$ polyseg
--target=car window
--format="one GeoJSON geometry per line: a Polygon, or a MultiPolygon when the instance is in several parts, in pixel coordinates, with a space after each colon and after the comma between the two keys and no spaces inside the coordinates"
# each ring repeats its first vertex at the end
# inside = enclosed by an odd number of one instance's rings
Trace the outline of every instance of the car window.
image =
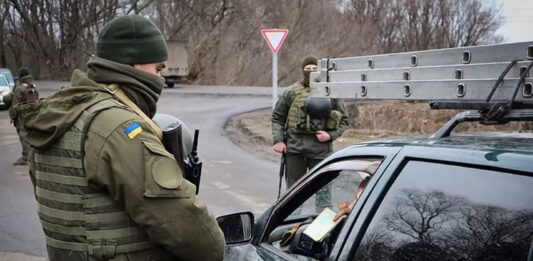
{"type": "Polygon", "coordinates": [[[0,74],[4,75],[7,79],[8,82],[13,83],[14,83],[14,79],[12,73],[8,70],[0,70],[0,74]]]}
{"type": "Polygon", "coordinates": [[[313,194],[309,198],[287,217],[287,220],[293,219],[302,216],[316,216],[326,208],[329,208],[333,210],[337,210],[337,203],[342,202],[351,202],[355,197],[359,186],[365,177],[369,177],[368,173],[361,171],[345,169],[347,170],[342,170],[332,171],[327,174],[332,175],[336,175],[336,177],[313,194]]]}
{"type": "Polygon", "coordinates": [[[334,163],[327,165],[316,171],[317,174],[315,179],[326,176],[332,177],[326,183],[315,187],[315,191],[295,210],[287,217],[287,220],[303,217],[314,217],[321,213],[326,207],[336,211],[339,202],[352,202],[355,198],[362,181],[366,179],[367,181],[380,164],[381,159],[371,158],[359,158],[334,163]]]}
{"type": "MultiPolygon", "coordinates": [[[[379,166],[382,160],[379,158],[359,158],[335,162],[322,167],[312,173],[301,189],[291,202],[287,203],[285,215],[269,235],[267,243],[289,254],[291,254],[299,258],[306,257],[317,259],[321,259],[326,256],[333,245],[337,237],[329,236],[321,242],[313,242],[311,238],[303,235],[303,232],[316,217],[327,207],[336,213],[339,209],[337,204],[342,203],[347,206],[351,203],[356,201],[356,197],[358,190],[365,188],[361,184],[366,184],[379,166]],[[284,237],[291,237],[286,241],[284,237]]],[[[338,225],[332,232],[338,233],[343,225],[338,225]]]]}
{"type": "Polygon", "coordinates": [[[0,86],[9,86],[9,85],[6,78],[4,77],[6,76],[0,75],[0,86]]]}
{"type": "Polygon", "coordinates": [[[390,188],[376,212],[364,235],[353,260],[526,260],[532,243],[533,227],[533,177],[492,170],[419,161],[410,161],[405,166],[390,188]]]}

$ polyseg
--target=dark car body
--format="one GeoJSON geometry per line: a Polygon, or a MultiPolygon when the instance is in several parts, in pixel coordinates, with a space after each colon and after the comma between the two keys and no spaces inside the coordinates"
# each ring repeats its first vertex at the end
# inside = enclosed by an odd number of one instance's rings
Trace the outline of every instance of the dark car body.
{"type": "MultiPolygon", "coordinates": [[[[533,241],[533,140],[532,134],[505,133],[478,133],[472,135],[443,138],[411,138],[384,140],[358,144],[336,152],[311,170],[293,186],[271,207],[255,220],[250,237],[243,236],[241,240],[228,240],[225,260],[531,260],[533,241]],[[338,228],[334,229],[323,242],[314,242],[303,236],[302,227],[319,213],[320,209],[313,211],[312,198],[329,185],[328,191],[332,191],[330,208],[336,211],[336,203],[345,198],[334,196],[348,191],[350,196],[356,193],[357,184],[349,185],[351,172],[356,173],[355,163],[369,159],[381,162],[349,214],[338,228]],[[278,237],[299,225],[291,243],[284,247],[280,246],[278,237]]],[[[226,232],[247,230],[246,225],[222,229],[226,232]]],[[[236,215],[253,218],[252,213],[242,214],[236,215]]]]}

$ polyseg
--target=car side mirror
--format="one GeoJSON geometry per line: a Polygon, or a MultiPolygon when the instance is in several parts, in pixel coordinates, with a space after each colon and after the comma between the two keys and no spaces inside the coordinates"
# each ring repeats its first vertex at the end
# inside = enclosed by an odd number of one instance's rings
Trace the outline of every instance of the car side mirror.
{"type": "Polygon", "coordinates": [[[252,238],[252,230],[254,222],[254,215],[250,212],[242,212],[218,217],[217,220],[219,226],[224,234],[225,238],[226,244],[231,244],[244,243],[250,241],[252,238]]]}

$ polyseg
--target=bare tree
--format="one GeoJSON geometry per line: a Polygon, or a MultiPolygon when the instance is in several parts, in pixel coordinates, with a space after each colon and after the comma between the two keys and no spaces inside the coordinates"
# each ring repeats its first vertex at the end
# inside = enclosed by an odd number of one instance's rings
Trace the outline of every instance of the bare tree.
{"type": "Polygon", "coordinates": [[[7,3],[5,2],[0,2],[0,26],[1,24],[0,31],[0,66],[2,67],[6,67],[7,65],[6,57],[6,53],[5,34],[6,36],[8,30],[7,29],[5,25],[5,23],[7,20],[9,12],[9,7],[7,3]]]}
{"type": "Polygon", "coordinates": [[[270,85],[271,55],[260,33],[261,28],[288,28],[290,32],[279,54],[279,84],[288,85],[301,78],[300,60],[309,53],[321,57],[341,57],[386,52],[448,47],[496,42],[499,38],[494,33],[501,23],[499,8],[493,1],[471,0],[458,1],[450,0],[293,0],[281,2],[273,0],[258,1],[246,0],[222,0],[208,1],[186,0],[178,1],[168,0],[7,0],[0,3],[0,19],[2,26],[0,40],[0,64],[16,69],[24,65],[30,67],[36,75],[46,78],[66,78],[74,68],[83,68],[87,58],[83,51],[93,52],[96,38],[102,26],[116,16],[127,14],[139,14],[149,17],[157,24],[168,39],[185,40],[187,44],[190,76],[200,84],[245,85],[270,85]]]}
{"type": "Polygon", "coordinates": [[[523,257],[527,256],[531,239],[533,236],[533,213],[524,210],[520,211],[512,211],[498,207],[483,205],[468,204],[460,207],[457,214],[456,223],[452,227],[448,229],[447,236],[442,241],[442,245],[448,248],[454,248],[466,258],[472,260],[486,260],[481,256],[490,257],[493,259],[497,256],[511,260],[519,260],[523,257]]]}
{"type": "Polygon", "coordinates": [[[434,235],[442,229],[442,225],[450,220],[450,213],[455,212],[455,207],[460,201],[456,198],[451,197],[442,192],[437,191],[433,191],[425,193],[415,190],[404,189],[402,192],[404,196],[399,198],[395,201],[395,209],[385,218],[388,228],[416,240],[428,243],[433,243],[434,235]]]}
{"type": "Polygon", "coordinates": [[[430,191],[426,192],[412,189],[402,189],[398,195],[392,200],[391,208],[383,208],[384,214],[374,218],[374,222],[369,227],[363,239],[356,256],[358,260],[385,260],[412,245],[441,253],[440,259],[445,260],[522,260],[527,257],[533,234],[533,213],[527,209],[517,210],[482,204],[477,204],[464,198],[455,196],[438,191],[430,191]]]}
{"type": "Polygon", "coordinates": [[[137,13],[142,11],[154,1],[146,0],[100,0],[96,1],[82,0],[10,0],[3,4],[7,13],[7,25],[4,24],[3,29],[5,33],[3,43],[8,42],[6,49],[13,55],[9,58],[14,60],[15,67],[28,66],[36,76],[59,78],[66,78],[74,68],[83,67],[86,60],[83,51],[94,51],[94,41],[100,27],[118,14],[129,13],[137,13]]]}
{"type": "Polygon", "coordinates": [[[469,0],[462,1],[446,0],[353,0],[345,7],[347,16],[354,21],[374,27],[375,31],[370,31],[368,37],[380,47],[376,52],[388,52],[418,50],[463,46],[468,46],[496,42],[502,39],[493,35],[501,24],[501,6],[496,5],[493,1],[469,0]]]}

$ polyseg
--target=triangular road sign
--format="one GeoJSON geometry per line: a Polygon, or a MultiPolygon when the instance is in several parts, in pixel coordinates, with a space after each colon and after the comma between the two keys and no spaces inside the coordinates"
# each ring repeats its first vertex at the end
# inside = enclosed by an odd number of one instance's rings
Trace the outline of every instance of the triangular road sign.
{"type": "Polygon", "coordinates": [[[261,31],[263,35],[263,36],[270,48],[273,53],[277,53],[278,52],[286,37],[289,31],[288,29],[263,29],[261,31]]]}

